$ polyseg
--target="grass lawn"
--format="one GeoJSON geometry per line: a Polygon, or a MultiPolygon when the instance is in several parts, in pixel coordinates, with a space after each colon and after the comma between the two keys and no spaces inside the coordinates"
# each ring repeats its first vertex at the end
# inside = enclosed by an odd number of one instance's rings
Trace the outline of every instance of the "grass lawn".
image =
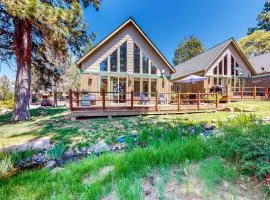
{"type": "MultiPolygon", "coordinates": [[[[61,141],[68,145],[83,147],[87,145],[96,143],[99,139],[106,139],[107,144],[114,141],[116,137],[133,132],[138,132],[154,123],[160,126],[176,123],[180,120],[184,120],[192,124],[203,122],[209,122],[212,120],[222,121],[227,120],[228,116],[239,115],[239,113],[220,112],[216,113],[184,114],[186,115],[169,115],[147,116],[122,117],[106,118],[95,118],[72,122],[69,120],[68,111],[64,108],[51,108],[43,110],[35,109],[31,110],[32,120],[25,122],[21,122],[16,124],[9,122],[10,118],[10,114],[0,116],[0,148],[24,142],[36,138],[44,136],[51,136],[53,141],[61,141]]],[[[245,102],[241,102],[231,103],[227,106],[236,107],[244,109],[249,108],[255,110],[256,116],[261,117],[270,116],[270,103],[266,101],[249,101],[245,102]]]]}
{"type": "MultiPolygon", "coordinates": [[[[125,117],[113,118],[96,118],[72,122],[68,121],[68,112],[63,108],[37,110],[31,110],[33,117],[31,121],[13,124],[7,120],[8,115],[0,117],[0,142],[6,146],[25,140],[41,136],[50,135],[54,141],[64,141],[65,144],[83,146],[90,143],[94,143],[100,139],[106,139],[107,143],[114,142],[117,136],[137,131],[139,135],[138,141],[131,141],[126,152],[104,154],[98,157],[90,156],[80,161],[66,164],[61,172],[53,173],[47,169],[27,171],[14,177],[0,179],[0,199],[120,199],[269,199],[270,191],[269,181],[270,167],[270,141],[270,124],[265,124],[250,114],[233,113],[225,112],[178,115],[125,117]],[[202,127],[198,124],[212,121],[217,125],[220,132],[219,137],[203,137],[196,134],[196,127],[202,127]],[[195,134],[190,134],[189,127],[195,128],[195,134]]],[[[239,102],[229,104],[230,107],[247,108],[257,110],[254,114],[260,118],[270,116],[270,102],[239,102]]]]}

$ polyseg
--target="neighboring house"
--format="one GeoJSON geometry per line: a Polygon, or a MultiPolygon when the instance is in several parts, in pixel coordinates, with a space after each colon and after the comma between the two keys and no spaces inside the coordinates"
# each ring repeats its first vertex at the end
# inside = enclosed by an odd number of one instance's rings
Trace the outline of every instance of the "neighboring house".
{"type": "MultiPolygon", "coordinates": [[[[86,92],[99,92],[103,89],[108,92],[122,92],[118,94],[105,94],[111,98],[113,98],[113,103],[125,103],[127,98],[125,93],[133,91],[135,97],[139,97],[140,93],[144,93],[146,97],[154,97],[156,92],[163,93],[171,92],[171,86],[172,84],[170,80],[171,75],[175,70],[142,30],[131,17],[80,59],[75,63],[80,67],[81,73],[81,90],[86,92]]],[[[101,94],[95,93],[97,99],[101,99],[101,94]]]]}
{"type": "Polygon", "coordinates": [[[263,87],[267,87],[270,88],[270,52],[261,55],[250,58],[249,60],[255,70],[257,74],[257,75],[252,77],[251,86],[263,87]]]}
{"type": "Polygon", "coordinates": [[[174,85],[174,90],[180,89],[182,91],[189,91],[192,86],[193,92],[201,91],[199,92],[209,91],[210,88],[215,85],[221,85],[225,87],[227,85],[231,86],[231,88],[239,87],[243,85],[245,81],[251,78],[251,76],[255,75],[256,73],[252,66],[233,39],[230,39],[226,41],[213,47],[201,54],[189,60],[179,64],[174,67],[176,71],[172,76],[172,80],[175,84],[174,85]],[[209,79],[195,84],[194,85],[188,84],[183,84],[179,85],[177,81],[191,74],[205,76],[209,79]]]}

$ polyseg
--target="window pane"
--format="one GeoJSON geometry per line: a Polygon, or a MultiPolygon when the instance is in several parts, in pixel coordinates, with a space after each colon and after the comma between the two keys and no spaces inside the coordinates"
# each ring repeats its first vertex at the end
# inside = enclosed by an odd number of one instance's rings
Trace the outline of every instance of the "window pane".
{"type": "Polygon", "coordinates": [[[222,75],[222,61],[220,61],[219,66],[219,75],[222,75]]]}
{"type": "Polygon", "coordinates": [[[234,58],[235,57],[231,56],[231,75],[235,75],[234,70],[235,70],[234,67],[234,58]]]}
{"type": "Polygon", "coordinates": [[[102,90],[106,90],[104,91],[108,92],[108,81],[107,77],[101,77],[100,88],[100,92],[102,92],[102,90]]]}
{"type": "Polygon", "coordinates": [[[127,42],[126,42],[120,46],[120,72],[126,72],[127,70],[127,42]]]}
{"type": "Polygon", "coordinates": [[[217,85],[217,78],[215,76],[214,81],[214,85],[217,85]]]}
{"type": "Polygon", "coordinates": [[[236,63],[236,71],[235,75],[238,76],[239,76],[239,68],[240,70],[238,63],[236,63]]]}
{"type": "Polygon", "coordinates": [[[100,71],[107,71],[108,69],[108,58],[105,59],[105,60],[101,62],[100,67],[100,71]]]}
{"type": "Polygon", "coordinates": [[[111,68],[110,66],[110,71],[115,72],[117,72],[117,50],[116,50],[111,54],[110,58],[110,62],[111,68]]]}
{"type": "Polygon", "coordinates": [[[145,96],[148,96],[149,88],[149,80],[147,79],[143,79],[143,94],[144,92],[145,96]]]}
{"type": "Polygon", "coordinates": [[[228,66],[227,58],[227,54],[224,58],[224,75],[227,75],[227,66],[228,68],[227,64],[228,66]]]}
{"type": "Polygon", "coordinates": [[[151,74],[157,74],[157,70],[154,64],[151,62],[151,74]]]}
{"type": "Polygon", "coordinates": [[[155,79],[151,79],[151,96],[156,96],[157,88],[157,80],[155,79]]]}
{"type": "Polygon", "coordinates": [[[149,58],[144,55],[143,56],[143,73],[147,73],[148,75],[149,71],[149,58]]]}
{"type": "Polygon", "coordinates": [[[134,73],[140,73],[140,50],[138,46],[134,43],[134,73]]]}
{"type": "Polygon", "coordinates": [[[140,79],[134,79],[134,96],[139,96],[140,92],[140,79]]]}
{"type": "Polygon", "coordinates": [[[217,75],[217,66],[216,66],[213,71],[213,74],[217,75]]]}

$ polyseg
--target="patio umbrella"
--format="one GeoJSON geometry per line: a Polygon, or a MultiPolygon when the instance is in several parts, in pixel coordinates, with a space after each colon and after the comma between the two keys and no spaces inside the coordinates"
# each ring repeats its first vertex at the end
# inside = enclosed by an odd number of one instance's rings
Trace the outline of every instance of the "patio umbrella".
{"type": "Polygon", "coordinates": [[[203,81],[209,78],[207,77],[199,76],[195,75],[192,75],[188,76],[178,81],[179,83],[183,83],[192,84],[192,93],[193,91],[193,84],[198,82],[203,81]]]}

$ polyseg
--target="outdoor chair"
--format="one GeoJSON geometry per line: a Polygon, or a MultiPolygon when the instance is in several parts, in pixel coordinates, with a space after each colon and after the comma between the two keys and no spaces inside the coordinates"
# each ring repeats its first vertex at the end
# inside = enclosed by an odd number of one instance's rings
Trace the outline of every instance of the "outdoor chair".
{"type": "Polygon", "coordinates": [[[166,99],[164,94],[160,94],[159,97],[159,104],[167,104],[167,97],[166,99]]]}
{"type": "Polygon", "coordinates": [[[144,93],[140,93],[140,103],[144,105],[147,105],[145,104],[150,103],[149,97],[148,99],[144,93]]]}

